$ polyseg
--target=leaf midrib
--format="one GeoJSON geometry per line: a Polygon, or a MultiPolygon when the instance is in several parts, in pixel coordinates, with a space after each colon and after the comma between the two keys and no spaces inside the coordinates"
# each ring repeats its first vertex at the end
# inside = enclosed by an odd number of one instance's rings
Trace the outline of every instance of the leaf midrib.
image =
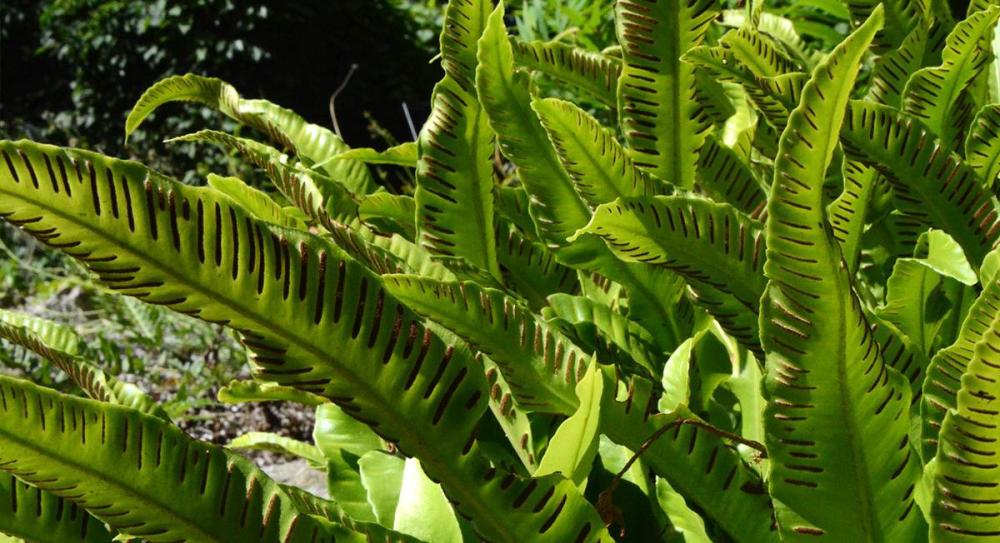
{"type": "MultiPolygon", "coordinates": [[[[791,113],[788,125],[783,133],[779,147],[779,158],[775,166],[775,192],[783,189],[795,195],[797,191],[784,187],[779,173],[788,167],[781,163],[788,162],[795,149],[804,150],[804,136],[798,134],[798,128],[803,125],[802,118],[806,117],[808,104],[831,104],[829,110],[841,113],[811,120],[823,125],[810,131],[822,139],[822,143],[813,140],[806,153],[816,154],[821,162],[815,170],[802,169],[816,178],[799,180],[809,185],[808,191],[795,199],[809,208],[810,229],[816,249],[826,254],[816,259],[827,264],[823,268],[833,279],[837,296],[829,301],[835,304],[836,316],[834,338],[847,338],[848,325],[847,318],[852,307],[851,298],[855,296],[850,279],[837,264],[842,257],[837,240],[821,226],[826,224],[822,189],[824,178],[839,140],[843,122],[849,114],[848,110],[850,94],[857,72],[851,73],[850,84],[846,89],[843,81],[824,97],[816,89],[821,84],[817,74],[828,65],[825,61],[816,68],[803,90],[799,105],[791,113]],[[792,142],[793,149],[785,151],[786,142],[792,142]],[[796,135],[789,138],[794,128],[796,135]]],[[[832,360],[835,366],[838,396],[835,408],[840,412],[847,441],[845,445],[850,458],[850,465],[857,494],[861,533],[866,535],[866,541],[875,541],[877,519],[872,504],[872,489],[867,476],[869,472],[859,429],[855,415],[853,397],[848,382],[848,363],[852,362],[846,341],[834,341],[832,360]]],[[[774,222],[776,214],[770,213],[768,230],[790,228],[774,222]]],[[[848,47],[852,34],[833,54],[848,47]]],[[[786,205],[781,198],[774,198],[777,205],[786,205]]],[[[829,310],[821,322],[829,322],[829,310]]]]}
{"type": "MultiPolygon", "coordinates": [[[[858,497],[862,523],[861,532],[868,535],[868,541],[875,541],[876,514],[872,504],[872,488],[867,476],[869,472],[861,437],[862,433],[857,425],[858,418],[854,416],[854,405],[848,384],[847,366],[849,354],[846,341],[836,341],[837,356],[836,360],[837,383],[841,400],[839,407],[845,422],[845,429],[850,439],[848,447],[852,460],[851,464],[859,493],[858,497]]],[[[819,134],[826,136],[825,152],[823,156],[824,165],[815,184],[818,202],[814,209],[820,220],[812,224],[826,224],[822,188],[825,175],[838,144],[843,123],[849,113],[850,87],[835,95],[835,111],[844,112],[841,116],[825,115],[826,127],[819,134]]],[[[835,337],[847,338],[847,316],[852,306],[848,300],[855,296],[851,280],[834,263],[839,261],[840,249],[832,235],[823,235],[826,231],[821,229],[817,231],[815,225],[813,231],[822,238],[821,246],[827,253],[825,262],[831,263],[831,270],[837,286],[836,292],[842,293],[836,300],[839,315],[835,337]]],[[[806,101],[804,89],[802,103],[806,101]]],[[[852,84],[856,78],[851,77],[852,84]]]]}

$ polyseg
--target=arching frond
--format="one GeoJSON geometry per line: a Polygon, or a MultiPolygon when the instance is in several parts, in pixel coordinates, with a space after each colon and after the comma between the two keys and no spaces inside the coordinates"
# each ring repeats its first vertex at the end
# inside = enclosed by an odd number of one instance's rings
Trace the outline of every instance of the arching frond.
{"type": "Polygon", "coordinates": [[[127,406],[149,415],[169,420],[165,411],[151,398],[135,385],[120,381],[78,355],[76,346],[83,340],[67,328],[56,323],[21,313],[12,312],[0,309],[0,338],[30,350],[53,364],[66,374],[90,397],[102,401],[127,406]]]}
{"type": "Polygon", "coordinates": [[[965,133],[974,113],[974,98],[965,90],[988,64],[992,55],[988,47],[984,46],[990,39],[1000,13],[1000,6],[975,13],[958,24],[948,37],[942,56],[941,66],[923,68],[909,78],[902,96],[904,111],[919,119],[948,147],[955,147],[963,141],[965,133]]]}
{"type": "Polygon", "coordinates": [[[623,66],[620,59],[574,47],[557,42],[525,41],[515,38],[510,40],[513,47],[514,60],[517,65],[541,72],[588,92],[602,102],[616,108],[618,81],[623,66]]]}
{"type": "Polygon", "coordinates": [[[0,409],[4,413],[0,420],[0,460],[4,471],[76,504],[110,525],[116,531],[153,542],[185,540],[219,542],[258,537],[289,541],[332,541],[347,531],[329,522],[299,512],[273,481],[245,460],[223,450],[196,442],[160,419],[122,407],[65,396],[20,380],[0,376],[0,409]]]}
{"type": "Polygon", "coordinates": [[[137,129],[150,114],[164,104],[177,101],[196,102],[216,110],[241,123],[252,127],[264,133],[273,143],[297,156],[308,166],[317,165],[317,171],[333,179],[352,192],[362,194],[374,190],[374,182],[364,163],[350,160],[331,162],[332,157],[347,150],[347,146],[338,135],[327,129],[307,122],[294,112],[263,100],[248,100],[241,97],[236,89],[220,79],[188,74],[181,76],[168,77],[152,85],[139,99],[126,119],[126,137],[137,129]]]}
{"type": "Polygon", "coordinates": [[[873,167],[891,182],[896,207],[925,223],[944,230],[961,245],[973,266],[978,266],[984,257],[1000,240],[1000,222],[997,199],[984,189],[977,176],[965,161],[919,123],[886,107],[864,101],[853,101],[843,127],[843,140],[847,151],[855,159],[873,167]]]}
{"type": "Polygon", "coordinates": [[[583,533],[586,541],[606,538],[595,513],[569,482],[556,477],[532,482],[499,476],[480,454],[472,433],[486,407],[486,381],[476,362],[450,347],[422,325],[420,319],[384,290],[378,277],[322,238],[273,226],[254,219],[212,190],[176,184],[136,163],[111,159],[92,153],[24,142],[0,142],[0,216],[86,263],[109,286],[126,294],[213,322],[222,322],[239,331],[251,353],[257,377],[325,396],[376,430],[406,453],[421,459],[429,475],[436,478],[485,538],[513,542],[539,530],[554,540],[583,533]],[[531,509],[510,505],[528,487],[547,499],[531,509]]]}

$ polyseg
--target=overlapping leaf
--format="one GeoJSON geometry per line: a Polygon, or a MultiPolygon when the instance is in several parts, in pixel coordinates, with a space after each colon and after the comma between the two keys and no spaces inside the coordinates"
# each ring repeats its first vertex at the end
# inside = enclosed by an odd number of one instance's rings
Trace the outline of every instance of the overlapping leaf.
{"type": "Polygon", "coordinates": [[[545,243],[556,246],[566,246],[566,239],[589,220],[589,211],[585,203],[575,191],[573,182],[563,170],[543,127],[532,109],[527,76],[514,71],[514,54],[503,23],[502,5],[492,15],[479,45],[476,83],[479,97],[489,117],[489,122],[496,134],[500,149],[507,158],[517,166],[518,177],[530,196],[530,213],[545,243]]]}
{"type": "Polygon", "coordinates": [[[566,414],[572,413],[578,404],[574,389],[591,357],[577,347],[557,329],[536,318],[529,310],[497,290],[483,288],[474,283],[447,283],[411,276],[382,276],[389,291],[419,313],[438,322],[465,339],[497,364],[519,404],[531,409],[566,414]]]}
{"type": "Polygon", "coordinates": [[[734,150],[724,145],[715,136],[709,136],[699,152],[697,187],[714,201],[727,203],[751,217],[758,217],[766,207],[767,193],[758,181],[753,172],[740,158],[734,150]]]}
{"type": "Polygon", "coordinates": [[[594,206],[609,202],[621,197],[648,196],[664,192],[667,188],[637,167],[611,131],[601,126],[596,119],[572,103],[556,99],[534,100],[532,107],[538,115],[554,147],[562,165],[573,181],[577,191],[590,205],[594,206]]]}
{"type": "Polygon", "coordinates": [[[692,504],[696,505],[705,517],[712,520],[731,540],[743,543],[777,541],[772,522],[773,511],[761,479],[724,440],[702,428],[680,422],[687,419],[698,419],[684,408],[667,414],[656,412],[656,396],[652,394],[651,383],[642,379],[635,379],[629,383],[624,397],[605,396],[602,412],[602,430],[610,439],[635,451],[665,426],[670,426],[663,435],[651,443],[642,458],[652,471],[665,479],[692,504]]]}
{"type": "Polygon", "coordinates": [[[929,461],[938,451],[938,436],[944,419],[948,412],[958,407],[958,393],[962,385],[962,377],[966,372],[975,352],[976,347],[988,333],[993,318],[1000,313],[1000,281],[990,281],[985,287],[966,317],[957,340],[950,346],[936,353],[931,360],[923,386],[923,399],[921,411],[923,425],[922,448],[925,461],[929,461]]]}

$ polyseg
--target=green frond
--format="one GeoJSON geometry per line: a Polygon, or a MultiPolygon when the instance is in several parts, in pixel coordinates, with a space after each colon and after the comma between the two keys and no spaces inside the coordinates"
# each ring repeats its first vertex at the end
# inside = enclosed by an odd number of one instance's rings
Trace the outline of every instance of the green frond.
{"type": "Polygon", "coordinates": [[[620,59],[557,42],[528,41],[512,38],[511,43],[513,48],[514,60],[517,65],[546,74],[587,92],[610,107],[616,107],[618,82],[622,68],[622,63],[620,59]]]}
{"type": "MultiPolygon", "coordinates": [[[[638,262],[618,262],[618,267],[606,266],[602,271],[605,275],[623,287],[627,295],[628,318],[638,323],[656,337],[660,347],[668,352],[680,345],[692,332],[693,318],[690,304],[686,297],[686,283],[680,275],[665,267],[653,266],[638,262]]],[[[604,251],[612,252],[606,246],[604,251]]]]}
{"type": "Polygon", "coordinates": [[[757,77],[773,77],[799,71],[798,66],[790,59],[765,35],[753,29],[746,27],[741,27],[725,34],[719,41],[721,45],[728,49],[743,68],[747,69],[757,77]]]}
{"type": "Polygon", "coordinates": [[[279,226],[301,230],[307,230],[307,224],[296,216],[290,214],[273,200],[267,193],[248,185],[237,177],[224,177],[209,173],[207,180],[209,186],[232,200],[257,219],[279,226]]]}
{"type": "Polygon", "coordinates": [[[351,149],[339,136],[327,128],[307,122],[295,112],[262,99],[240,101],[242,109],[248,113],[257,115],[277,127],[293,143],[295,155],[302,163],[304,167],[326,177],[343,186],[353,194],[361,195],[373,192],[376,188],[372,174],[363,161],[343,159],[337,160],[338,155],[351,149]]]}
{"type": "Polygon", "coordinates": [[[332,541],[346,531],[328,522],[299,512],[273,481],[245,460],[222,449],[197,442],[163,421],[127,408],[67,396],[16,379],[0,376],[0,444],[0,464],[3,470],[50,493],[75,503],[123,534],[155,542],[186,540],[216,542],[262,538],[287,541],[332,541]]]}
{"type": "Polygon", "coordinates": [[[150,87],[139,99],[129,114],[126,123],[126,138],[139,127],[148,115],[164,104],[177,101],[196,102],[216,110],[236,121],[259,130],[281,148],[287,150],[305,162],[307,167],[319,163],[318,171],[342,184],[353,193],[364,194],[374,190],[374,180],[363,162],[346,160],[333,163],[330,158],[349,149],[341,138],[328,129],[307,122],[294,112],[263,100],[244,100],[235,88],[220,79],[188,74],[182,76],[167,77],[150,87]]]}
{"type": "Polygon", "coordinates": [[[952,345],[936,353],[931,360],[923,386],[923,400],[921,406],[922,426],[922,450],[925,461],[929,461],[938,451],[939,444],[938,436],[947,413],[958,408],[958,393],[962,385],[962,376],[967,372],[977,346],[988,333],[992,321],[1000,312],[1000,281],[995,280],[985,284],[983,291],[971,307],[963,323],[957,339],[952,345]]]}
{"type": "Polygon", "coordinates": [[[768,402],[764,418],[765,436],[770,462],[769,488],[776,503],[777,521],[783,537],[795,541],[818,535],[840,541],[912,541],[927,529],[912,497],[921,467],[908,436],[910,393],[904,378],[886,364],[873,338],[835,238],[826,226],[823,186],[862,58],[883,21],[882,8],[876,8],[869,19],[816,67],[780,139],[767,222],[767,260],[764,270],[770,282],[763,298],[760,324],[767,369],[765,385],[768,402]],[[828,507],[831,503],[852,504],[850,508],[828,507]]]}
{"type": "MultiPolygon", "coordinates": [[[[942,328],[949,313],[960,309],[955,299],[955,293],[964,287],[959,282],[938,272],[926,260],[911,258],[896,259],[893,271],[886,285],[886,304],[875,311],[880,318],[892,324],[908,341],[909,347],[928,359],[940,350],[938,342],[943,332],[942,328]]],[[[917,389],[921,388],[922,381],[913,383],[917,389]]]]}
{"type": "Polygon", "coordinates": [[[650,378],[658,376],[666,359],[665,354],[657,348],[657,339],[648,331],[637,323],[606,305],[586,297],[566,294],[554,294],[548,298],[548,304],[543,315],[548,317],[551,313],[550,324],[558,320],[572,327],[577,335],[585,335],[594,345],[595,349],[606,350],[611,358],[602,358],[613,361],[618,365],[622,365],[625,359],[631,358],[639,367],[627,373],[642,374],[650,378]]]}
{"type": "Polygon", "coordinates": [[[409,265],[400,257],[392,253],[388,248],[377,245],[377,241],[383,238],[356,224],[352,225],[346,225],[338,223],[331,223],[327,232],[327,236],[334,246],[339,249],[371,271],[378,275],[389,273],[397,273],[409,269],[409,265]]]}
{"type": "Polygon", "coordinates": [[[1000,240],[1000,224],[997,199],[984,188],[977,175],[966,162],[918,122],[887,107],[864,101],[853,101],[843,127],[842,135],[845,149],[852,158],[873,167],[892,183],[895,207],[925,223],[945,231],[961,245],[973,266],[978,267],[984,257],[1000,240]]]}
{"type": "Polygon", "coordinates": [[[355,160],[367,164],[390,165],[415,168],[418,160],[417,142],[407,142],[389,148],[381,152],[370,148],[362,148],[347,150],[333,157],[331,161],[355,160]]]}
{"type": "Polygon", "coordinates": [[[710,126],[710,120],[696,100],[694,67],[680,59],[689,48],[699,45],[704,40],[709,24],[719,14],[714,0],[623,0],[616,3],[616,17],[619,41],[623,48],[623,68],[618,90],[621,123],[634,163],[659,178],[681,188],[693,188],[698,151],[710,126]]]}
{"type": "Polygon", "coordinates": [[[447,76],[435,87],[432,110],[418,141],[417,186],[415,193],[416,223],[421,245],[437,256],[464,258],[473,266],[500,278],[496,260],[494,235],[493,170],[494,136],[488,124],[486,116],[474,93],[464,89],[447,76]]]}
{"type": "Polygon", "coordinates": [[[341,525],[361,536],[349,535],[348,542],[356,538],[359,542],[380,541],[386,543],[417,543],[421,541],[411,536],[388,529],[375,523],[358,521],[348,516],[344,510],[335,503],[318,497],[297,487],[286,485],[280,485],[281,489],[298,509],[304,513],[324,518],[341,525]]]}
{"type": "Polygon", "coordinates": [[[1000,151],[1000,105],[991,105],[983,108],[978,114],[972,125],[965,143],[965,156],[970,166],[979,175],[984,187],[1000,197],[1000,151]]]}
{"type": "Polygon", "coordinates": [[[447,76],[435,87],[432,97],[432,111],[418,139],[417,186],[415,193],[417,229],[421,245],[433,254],[448,259],[459,259],[499,280],[500,274],[496,258],[494,232],[494,176],[493,172],[494,136],[476,93],[475,76],[477,43],[484,30],[491,6],[488,0],[463,0],[449,3],[445,13],[444,30],[441,37],[442,61],[447,76]]]}
{"type": "Polygon", "coordinates": [[[849,271],[853,273],[857,270],[860,263],[861,239],[865,231],[867,214],[871,200],[875,197],[878,186],[878,172],[874,169],[854,161],[844,160],[843,165],[844,188],[839,197],[828,206],[827,213],[834,237],[839,243],[849,271]]]}
{"type": "Polygon", "coordinates": [[[358,215],[364,221],[368,222],[370,226],[377,229],[379,225],[378,220],[387,221],[402,233],[406,235],[408,239],[416,239],[416,203],[414,198],[410,196],[393,194],[381,191],[366,196],[358,203],[358,215]]]}
{"type": "Polygon", "coordinates": [[[497,141],[503,154],[517,166],[519,180],[530,196],[529,212],[545,243],[558,247],[566,245],[566,239],[589,220],[589,208],[576,192],[572,181],[562,168],[555,151],[531,105],[532,98],[525,74],[514,71],[514,53],[504,25],[502,7],[497,7],[479,44],[476,82],[479,98],[488,115],[490,124],[497,135],[497,141]]]}
{"type": "Polygon", "coordinates": [[[723,130],[727,123],[737,112],[734,98],[731,96],[732,91],[725,88],[719,80],[702,71],[694,70],[694,96],[696,101],[703,110],[705,117],[713,129],[723,130]]]}
{"type": "Polygon", "coordinates": [[[761,354],[757,329],[757,307],[766,284],[762,271],[765,243],[761,225],[730,206],[691,196],[677,196],[640,199],[624,199],[598,207],[591,223],[580,232],[593,233],[603,238],[614,253],[624,261],[665,266],[682,276],[695,293],[695,299],[720,322],[726,330],[752,351],[761,354]]]}
{"type": "Polygon", "coordinates": [[[447,327],[486,355],[497,364],[519,404],[532,410],[568,414],[572,413],[578,404],[574,389],[591,358],[557,330],[538,319],[527,309],[500,291],[481,287],[474,283],[447,283],[411,276],[387,275],[382,277],[388,290],[418,313],[447,327]]]}
{"type": "Polygon", "coordinates": [[[596,119],[572,103],[552,98],[532,101],[532,106],[546,131],[563,167],[573,181],[577,191],[591,206],[607,203],[621,197],[650,196],[668,191],[668,187],[636,167],[626,151],[616,139],[612,131],[601,126],[596,119]]]}
{"type": "Polygon", "coordinates": [[[610,380],[595,357],[576,384],[575,393],[579,401],[576,410],[563,420],[554,431],[535,472],[536,477],[556,472],[562,474],[581,488],[585,488],[597,456],[600,430],[602,399],[605,395],[605,382],[610,380]]]}
{"type": "Polygon", "coordinates": [[[523,186],[509,186],[501,185],[496,188],[496,204],[498,215],[507,222],[517,228],[526,239],[535,242],[541,242],[541,238],[538,233],[534,222],[529,211],[531,198],[523,186]]]}
{"type": "Polygon", "coordinates": [[[740,84],[758,111],[771,126],[780,131],[787,123],[788,115],[798,101],[802,86],[807,78],[807,74],[796,72],[783,73],[776,76],[761,76],[742,66],[734,53],[729,49],[719,46],[698,46],[688,51],[684,58],[706,72],[722,80],[740,84]]]}
{"type": "Polygon", "coordinates": [[[480,358],[483,362],[489,387],[489,405],[491,410],[525,468],[530,474],[535,471],[541,458],[539,445],[534,438],[531,420],[526,410],[519,405],[514,399],[514,395],[509,384],[494,361],[480,353],[480,358]]]}
{"type": "MultiPolygon", "coordinates": [[[[0,309],[0,323],[10,329],[17,328],[21,330],[16,334],[20,337],[34,337],[33,343],[38,343],[46,348],[64,353],[69,356],[77,356],[81,354],[85,347],[84,339],[74,330],[70,326],[22,312],[0,309]]],[[[26,347],[22,342],[5,337],[7,340],[26,347]]]]}
{"type": "Polygon", "coordinates": [[[1000,501],[1000,467],[994,459],[1000,454],[1000,433],[996,425],[996,403],[1000,392],[1000,317],[1000,311],[994,315],[988,330],[977,343],[961,379],[954,408],[949,409],[943,420],[934,470],[934,479],[931,515],[931,542],[957,542],[986,541],[1000,534],[997,506],[1000,501]]]}
{"type": "Polygon", "coordinates": [[[749,216],[757,218],[761,215],[766,207],[767,193],[751,169],[739,156],[736,151],[724,145],[714,135],[708,137],[699,153],[697,188],[714,201],[729,204],[749,216]]]}
{"type": "Polygon", "coordinates": [[[0,472],[0,533],[38,543],[111,543],[115,536],[107,530],[104,524],[73,503],[51,493],[19,481],[6,472],[0,472]]]}
{"type": "Polygon", "coordinates": [[[1000,7],[976,12],[966,19],[958,23],[948,37],[943,52],[940,66],[924,68],[913,74],[907,82],[902,98],[904,111],[917,118],[948,147],[956,147],[965,136],[965,132],[974,112],[973,98],[966,90],[974,79],[988,66],[992,56],[990,49],[982,45],[990,40],[1000,12],[1000,7]]]}
{"type": "Polygon", "coordinates": [[[172,102],[195,102],[219,111],[231,118],[259,130],[281,146],[294,151],[294,144],[276,126],[254,114],[241,111],[241,98],[235,88],[218,78],[205,77],[194,74],[187,74],[182,76],[173,76],[162,79],[145,91],[129,113],[125,126],[126,139],[143,123],[146,118],[162,105],[172,102]]]}
{"type": "Polygon", "coordinates": [[[922,399],[922,389],[930,362],[930,358],[913,339],[888,320],[881,318],[877,312],[870,312],[868,316],[873,326],[873,337],[881,349],[886,364],[893,368],[909,382],[911,393],[911,415],[918,415],[922,399]]]}
{"type": "Polygon", "coordinates": [[[913,30],[925,23],[929,10],[929,0],[887,0],[883,2],[879,0],[849,0],[845,2],[850,12],[854,24],[859,25],[868,18],[879,5],[883,5],[885,22],[875,41],[881,48],[890,49],[898,47],[913,30]]]}
{"type": "Polygon", "coordinates": [[[315,467],[325,467],[326,462],[321,452],[314,445],[274,433],[253,431],[245,433],[231,440],[226,446],[230,449],[263,450],[275,452],[303,459],[315,467]]]}
{"type": "Polygon", "coordinates": [[[546,297],[556,293],[576,293],[579,289],[579,284],[574,270],[559,263],[553,254],[541,243],[529,240],[516,228],[508,226],[505,230],[503,223],[498,221],[497,239],[498,243],[498,258],[505,282],[525,298],[531,308],[536,310],[546,304],[546,297]]]}
{"type": "Polygon", "coordinates": [[[441,263],[433,258],[429,253],[410,241],[394,233],[391,237],[379,236],[374,236],[365,244],[379,248],[396,258],[401,268],[409,273],[441,280],[455,280],[455,274],[441,263]]]}
{"type": "Polygon", "coordinates": [[[227,385],[219,389],[217,397],[220,402],[230,404],[253,402],[282,401],[293,402],[309,406],[321,405],[329,401],[321,396],[301,391],[291,387],[287,387],[268,382],[262,382],[254,380],[233,380],[227,385]]]}
{"type": "Polygon", "coordinates": [[[493,8],[491,0],[456,0],[449,1],[444,14],[444,26],[440,39],[442,65],[447,75],[467,93],[475,96],[478,42],[487,25],[487,21],[493,8]]]}
{"type": "Polygon", "coordinates": [[[84,359],[77,354],[77,347],[83,341],[70,330],[56,323],[28,315],[0,309],[0,338],[4,339],[30,350],[50,362],[66,374],[90,397],[102,401],[130,407],[146,414],[168,420],[169,418],[163,409],[140,389],[134,385],[120,381],[84,359]]]}
{"type": "Polygon", "coordinates": [[[250,139],[233,136],[225,132],[210,130],[201,131],[177,137],[170,141],[206,142],[240,153],[253,165],[263,170],[279,190],[293,204],[315,222],[325,227],[333,220],[346,221],[357,215],[357,202],[354,195],[338,184],[320,174],[309,172],[290,164],[287,156],[274,148],[250,139]]]}
{"type": "Polygon", "coordinates": [[[824,53],[813,48],[802,37],[796,27],[795,23],[792,19],[767,11],[758,12],[757,17],[748,17],[745,9],[730,9],[722,11],[721,24],[726,27],[736,28],[751,27],[768,37],[782,48],[787,56],[797,63],[811,69],[825,57],[824,53]]]}
{"type": "Polygon", "coordinates": [[[902,108],[903,93],[908,81],[913,74],[923,67],[930,38],[927,29],[922,25],[913,29],[898,47],[887,52],[878,58],[873,69],[872,76],[867,98],[879,103],[887,105],[898,109],[902,108]]]}

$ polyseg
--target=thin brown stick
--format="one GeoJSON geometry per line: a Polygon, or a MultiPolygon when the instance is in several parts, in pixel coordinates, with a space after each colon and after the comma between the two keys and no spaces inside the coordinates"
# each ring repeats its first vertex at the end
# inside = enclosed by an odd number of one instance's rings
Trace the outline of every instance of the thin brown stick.
{"type": "MultiPolygon", "coordinates": [[[[721,438],[747,446],[757,451],[762,458],[767,458],[767,451],[763,444],[723,430],[697,419],[680,418],[659,428],[638,448],[612,480],[608,488],[601,492],[598,498],[598,510],[607,527],[622,520],[622,513],[613,504],[613,496],[624,475],[640,457],[644,453],[661,437],[668,431],[684,425],[693,425],[721,438]]],[[[624,526],[621,531],[624,535],[624,526]]]]}

